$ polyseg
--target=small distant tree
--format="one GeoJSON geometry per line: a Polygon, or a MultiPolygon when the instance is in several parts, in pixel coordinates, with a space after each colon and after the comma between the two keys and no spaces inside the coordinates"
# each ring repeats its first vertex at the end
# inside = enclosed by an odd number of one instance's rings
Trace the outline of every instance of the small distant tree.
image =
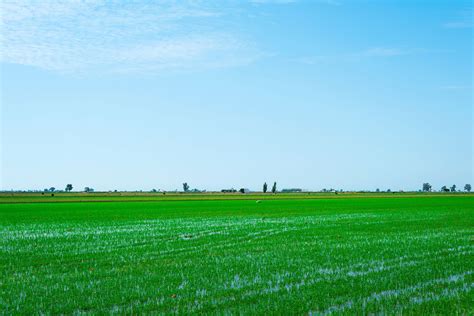
{"type": "Polygon", "coordinates": [[[471,185],[469,184],[465,184],[464,189],[465,191],[470,192],[471,190],[471,185]]]}
{"type": "Polygon", "coordinates": [[[268,186],[266,182],[263,184],[263,193],[266,193],[268,189],[268,186]]]}
{"type": "Polygon", "coordinates": [[[73,187],[72,184],[67,184],[65,190],[65,191],[69,192],[72,191],[73,187]]]}
{"type": "Polygon", "coordinates": [[[391,189],[387,189],[387,192],[390,193],[391,191],[391,189]]]}
{"type": "Polygon", "coordinates": [[[189,190],[189,186],[186,181],[184,184],[183,182],[183,190],[184,192],[188,192],[189,190]]]}
{"type": "Polygon", "coordinates": [[[442,192],[449,192],[449,190],[446,186],[442,186],[441,189],[442,192]]]}
{"type": "Polygon", "coordinates": [[[450,189],[451,192],[456,192],[456,186],[457,185],[453,184],[450,189]]]}
{"type": "Polygon", "coordinates": [[[426,192],[427,192],[431,191],[432,187],[429,183],[423,183],[422,190],[426,192]]]}
{"type": "Polygon", "coordinates": [[[50,193],[51,192],[54,192],[55,191],[55,187],[53,187],[49,188],[50,193]]]}
{"type": "Polygon", "coordinates": [[[376,190],[376,193],[380,193],[380,189],[378,187],[376,190]]]}
{"type": "Polygon", "coordinates": [[[90,187],[85,187],[84,190],[84,192],[89,193],[90,192],[94,192],[94,189],[90,187]]]}
{"type": "Polygon", "coordinates": [[[277,184],[275,181],[272,187],[272,193],[275,194],[277,190],[277,184]]]}

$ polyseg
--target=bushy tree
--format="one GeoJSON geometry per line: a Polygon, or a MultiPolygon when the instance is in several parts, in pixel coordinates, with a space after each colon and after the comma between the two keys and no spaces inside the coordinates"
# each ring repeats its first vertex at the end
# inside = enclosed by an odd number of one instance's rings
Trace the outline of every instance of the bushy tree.
{"type": "Polygon", "coordinates": [[[73,187],[72,184],[67,184],[65,190],[65,191],[69,192],[72,191],[73,187]]]}
{"type": "Polygon", "coordinates": [[[184,192],[188,192],[189,190],[189,186],[186,181],[184,184],[183,182],[183,190],[184,192]]]}
{"type": "Polygon", "coordinates": [[[423,183],[423,185],[422,190],[426,192],[427,192],[431,191],[432,187],[429,183],[423,183]]]}
{"type": "Polygon", "coordinates": [[[272,193],[274,193],[275,195],[277,188],[277,184],[275,181],[272,187],[272,193]]]}
{"type": "Polygon", "coordinates": [[[471,185],[469,184],[465,184],[464,189],[465,191],[470,192],[471,190],[471,185]]]}
{"type": "Polygon", "coordinates": [[[444,192],[449,192],[449,190],[446,186],[442,186],[441,191],[444,192]]]}
{"type": "Polygon", "coordinates": [[[49,188],[50,193],[51,192],[54,192],[55,191],[55,187],[53,187],[49,188]]]}
{"type": "Polygon", "coordinates": [[[263,193],[266,193],[268,188],[268,186],[266,182],[263,184],[263,193]]]}
{"type": "Polygon", "coordinates": [[[457,185],[453,184],[450,189],[451,192],[456,192],[456,186],[457,185]]]}
{"type": "Polygon", "coordinates": [[[84,188],[84,192],[90,193],[88,192],[94,192],[94,189],[90,187],[86,187],[84,188]]]}

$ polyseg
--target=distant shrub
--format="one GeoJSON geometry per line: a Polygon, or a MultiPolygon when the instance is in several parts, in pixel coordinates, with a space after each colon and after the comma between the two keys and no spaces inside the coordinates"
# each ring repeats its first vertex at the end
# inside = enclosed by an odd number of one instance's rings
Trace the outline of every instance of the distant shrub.
{"type": "Polygon", "coordinates": [[[432,187],[429,183],[423,183],[422,188],[423,191],[427,192],[431,191],[432,187]]]}
{"type": "Polygon", "coordinates": [[[189,188],[189,186],[187,182],[183,183],[183,190],[184,192],[188,192],[189,188]]]}

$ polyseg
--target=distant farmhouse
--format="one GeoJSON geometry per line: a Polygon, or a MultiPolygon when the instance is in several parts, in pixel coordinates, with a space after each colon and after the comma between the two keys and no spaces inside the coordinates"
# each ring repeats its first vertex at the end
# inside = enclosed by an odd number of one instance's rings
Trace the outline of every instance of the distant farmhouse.
{"type": "Polygon", "coordinates": [[[303,191],[302,189],[298,188],[289,188],[285,189],[282,189],[281,192],[284,193],[298,193],[303,191]]]}
{"type": "Polygon", "coordinates": [[[235,193],[237,192],[245,194],[246,193],[250,193],[251,191],[247,188],[242,188],[238,190],[237,190],[233,188],[231,189],[223,189],[222,188],[221,193],[235,193]]]}
{"type": "Polygon", "coordinates": [[[222,189],[221,192],[224,193],[234,193],[238,191],[236,190],[232,188],[233,189],[222,189]]]}

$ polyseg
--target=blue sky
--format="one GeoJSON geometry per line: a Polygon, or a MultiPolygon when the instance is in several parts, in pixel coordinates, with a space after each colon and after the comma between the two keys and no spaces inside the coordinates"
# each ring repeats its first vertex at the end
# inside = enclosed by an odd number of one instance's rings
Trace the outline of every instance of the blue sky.
{"type": "Polygon", "coordinates": [[[473,182],[472,47],[472,1],[354,1],[339,0],[169,1],[7,1],[1,1],[1,189],[24,189],[62,188],[70,182],[79,190],[86,186],[100,190],[181,189],[181,183],[187,181],[191,187],[211,190],[246,187],[259,191],[263,182],[278,182],[279,188],[294,187],[316,190],[324,188],[345,189],[420,189],[423,182],[430,182],[435,188],[455,184],[460,187],[473,182]]]}

